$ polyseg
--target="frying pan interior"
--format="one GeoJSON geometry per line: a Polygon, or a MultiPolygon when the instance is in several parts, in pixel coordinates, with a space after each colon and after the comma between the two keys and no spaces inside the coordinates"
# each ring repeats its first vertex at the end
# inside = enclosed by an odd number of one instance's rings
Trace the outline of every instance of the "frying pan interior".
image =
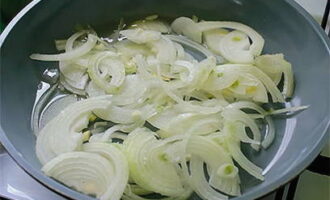
{"type": "Polygon", "coordinates": [[[309,109],[288,119],[279,118],[275,120],[277,132],[276,139],[270,148],[260,152],[244,151],[252,160],[263,168],[267,167],[277,154],[278,159],[266,175],[264,182],[260,182],[243,172],[241,174],[242,180],[243,196],[234,199],[253,199],[273,190],[290,180],[308,165],[319,152],[328,137],[326,130],[329,123],[330,82],[329,65],[330,61],[329,50],[329,40],[307,13],[291,0],[266,1],[262,0],[168,0],[164,1],[148,0],[81,0],[77,1],[65,0],[49,0],[41,1],[29,9],[16,23],[11,23],[5,32],[1,36],[1,57],[0,74],[1,94],[0,98],[1,118],[0,139],[14,159],[31,175],[52,189],[67,196],[78,199],[87,199],[91,198],[74,191],[43,175],[40,170],[40,164],[35,155],[35,137],[31,131],[30,124],[30,118],[38,84],[42,73],[47,68],[57,68],[57,62],[39,62],[30,60],[29,55],[34,52],[55,53],[54,40],[67,38],[75,31],[73,27],[91,25],[102,37],[115,29],[121,18],[128,22],[153,14],[157,14],[163,18],[170,20],[180,16],[190,16],[195,15],[202,19],[209,20],[226,20],[242,22],[256,29],[265,39],[264,53],[284,53],[286,59],[292,63],[296,81],[295,95],[287,106],[311,105],[309,109]]]}

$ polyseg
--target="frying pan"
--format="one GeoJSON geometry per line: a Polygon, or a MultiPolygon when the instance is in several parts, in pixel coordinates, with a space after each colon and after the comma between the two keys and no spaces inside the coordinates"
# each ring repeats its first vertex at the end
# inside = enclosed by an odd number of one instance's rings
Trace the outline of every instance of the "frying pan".
{"type": "Polygon", "coordinates": [[[284,53],[286,59],[292,63],[296,82],[295,94],[287,106],[310,105],[309,109],[297,115],[287,118],[279,118],[275,120],[277,132],[276,138],[272,146],[268,149],[260,152],[246,151],[246,155],[268,171],[265,176],[265,181],[259,182],[245,173],[241,173],[243,195],[232,199],[254,199],[274,190],[296,176],[313,161],[329,138],[327,130],[329,124],[330,80],[330,43],[328,38],[311,16],[292,0],[168,0],[164,1],[148,0],[61,0],[33,1],[18,14],[2,33],[0,39],[1,50],[0,81],[1,86],[0,107],[1,111],[0,116],[0,140],[14,160],[27,172],[37,180],[54,191],[70,198],[84,200],[93,198],[75,191],[44,175],[40,170],[41,166],[35,155],[35,137],[30,128],[30,118],[38,83],[40,82],[42,72],[47,68],[58,67],[56,62],[41,62],[29,60],[29,55],[34,52],[51,53],[56,52],[53,42],[56,39],[68,38],[74,31],[74,27],[78,25],[90,25],[102,36],[116,28],[121,17],[129,22],[153,14],[157,14],[166,19],[173,19],[179,16],[190,16],[194,15],[206,20],[228,20],[242,22],[256,29],[266,40],[264,53],[284,53]]]}

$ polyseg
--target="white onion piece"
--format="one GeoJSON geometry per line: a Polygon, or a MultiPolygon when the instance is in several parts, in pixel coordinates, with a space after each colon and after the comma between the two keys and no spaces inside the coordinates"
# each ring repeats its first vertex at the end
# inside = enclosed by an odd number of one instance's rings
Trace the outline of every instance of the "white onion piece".
{"type": "MultiPolygon", "coordinates": [[[[243,111],[232,109],[225,109],[222,113],[222,115],[226,120],[236,122],[234,121],[238,121],[244,124],[251,129],[253,136],[253,140],[256,141],[257,144],[253,144],[251,145],[255,150],[259,150],[259,146],[261,141],[261,134],[259,129],[255,121],[248,116],[249,115],[243,112],[243,111]]],[[[227,128],[230,128],[235,129],[235,128],[228,124],[227,128]]]]}
{"type": "Polygon", "coordinates": [[[44,164],[53,158],[60,154],[67,152],[73,151],[79,149],[83,141],[82,140],[83,135],[81,133],[82,129],[86,128],[88,124],[88,119],[90,115],[94,110],[99,109],[105,109],[112,103],[103,96],[101,97],[91,98],[74,103],[67,107],[57,116],[48,123],[46,125],[40,132],[38,135],[36,145],[36,153],[38,158],[42,164],[44,164]]]}
{"type": "Polygon", "coordinates": [[[113,105],[107,109],[98,109],[94,110],[94,113],[101,118],[115,123],[126,124],[130,124],[140,120],[144,120],[148,119],[156,113],[156,112],[153,106],[151,105],[145,104],[147,105],[142,105],[141,107],[133,108],[122,106],[113,105]]]}
{"type": "MultiPolygon", "coordinates": [[[[218,56],[216,56],[209,50],[200,44],[192,41],[182,36],[172,35],[168,35],[164,36],[172,40],[173,41],[188,47],[189,48],[202,54],[206,57],[205,58],[214,56],[215,57],[216,57],[217,63],[223,63],[224,61],[224,59],[222,57],[218,56]]],[[[195,60],[190,54],[186,53],[186,59],[188,55],[188,57],[190,57],[191,58],[186,60],[190,61],[195,60]]]]}
{"type": "Polygon", "coordinates": [[[251,38],[252,42],[252,43],[249,49],[251,51],[252,55],[257,56],[261,54],[264,44],[264,40],[262,36],[260,34],[250,27],[241,23],[236,22],[222,21],[203,21],[198,23],[197,24],[197,25],[200,31],[204,32],[209,30],[223,28],[227,28],[231,29],[238,30],[246,34],[251,38]]]}
{"type": "Polygon", "coordinates": [[[266,88],[270,93],[272,97],[273,102],[283,102],[285,101],[282,94],[281,93],[272,80],[263,72],[256,67],[255,66],[239,64],[227,64],[223,65],[219,65],[216,67],[216,71],[219,73],[221,73],[223,71],[227,71],[248,73],[255,77],[263,83],[266,88]]]}
{"type": "Polygon", "coordinates": [[[85,96],[86,94],[86,92],[84,90],[76,88],[77,87],[71,86],[74,85],[78,84],[76,83],[68,83],[68,82],[67,78],[66,80],[64,76],[60,76],[60,81],[59,79],[61,86],[62,86],[67,90],[73,93],[78,95],[85,96]]]}
{"type": "Polygon", "coordinates": [[[202,199],[207,200],[226,200],[229,198],[228,197],[220,193],[212,188],[207,181],[204,172],[203,164],[202,160],[194,156],[192,156],[190,160],[191,180],[190,178],[191,184],[191,185],[194,190],[202,199]]]}
{"type": "Polygon", "coordinates": [[[66,40],[55,40],[55,46],[58,51],[64,51],[65,49],[66,44],[66,40]]]}
{"type": "Polygon", "coordinates": [[[203,36],[205,45],[213,52],[217,54],[221,55],[220,48],[220,43],[224,36],[228,34],[229,32],[228,30],[224,29],[214,29],[212,30],[211,30],[203,32],[203,36]]]}
{"type": "Polygon", "coordinates": [[[237,196],[241,195],[240,190],[239,182],[240,184],[240,182],[238,174],[238,168],[233,164],[224,164],[219,167],[213,174],[211,174],[209,182],[213,187],[218,189],[232,196],[237,196]]]}
{"type": "Polygon", "coordinates": [[[99,96],[106,95],[105,91],[101,88],[97,86],[94,82],[95,81],[90,80],[85,89],[85,90],[89,97],[94,97],[99,96]]]}
{"type": "Polygon", "coordinates": [[[83,145],[82,150],[86,152],[89,152],[98,154],[106,158],[111,164],[113,168],[114,174],[111,179],[111,183],[107,186],[107,188],[106,192],[102,195],[101,199],[118,200],[120,200],[122,195],[123,195],[125,188],[128,182],[129,171],[128,164],[126,157],[122,151],[113,145],[112,144],[104,143],[88,143],[83,145]]]}
{"type": "Polygon", "coordinates": [[[148,90],[148,88],[145,82],[137,75],[127,75],[124,82],[122,86],[117,94],[113,96],[112,101],[113,99],[114,104],[119,105],[126,105],[136,103],[142,103],[147,97],[146,98],[146,93],[148,90]]]}
{"type": "Polygon", "coordinates": [[[263,115],[266,115],[267,113],[263,108],[255,103],[247,101],[237,101],[239,102],[232,103],[227,106],[231,108],[242,109],[246,108],[254,110],[258,112],[263,115]]]}
{"type": "Polygon", "coordinates": [[[89,78],[86,72],[87,70],[86,68],[84,69],[77,65],[78,64],[67,62],[69,61],[60,61],[59,63],[59,67],[60,71],[63,75],[65,77],[65,81],[73,87],[80,90],[84,90],[87,84],[89,78]]]}
{"type": "Polygon", "coordinates": [[[119,188],[122,185],[113,186],[113,177],[119,176],[114,173],[119,173],[115,169],[112,163],[104,157],[95,153],[83,152],[69,152],[60,155],[46,163],[41,170],[48,176],[52,177],[68,186],[86,194],[94,195],[98,198],[102,200],[117,200],[121,199],[114,196],[113,197],[108,193],[113,191],[113,187],[119,188]]]}
{"type": "Polygon", "coordinates": [[[266,55],[258,56],[255,60],[255,65],[268,75],[268,76],[272,78],[275,84],[278,84],[282,76],[282,72],[284,75],[284,82],[282,94],[286,96],[284,97],[291,97],[293,92],[294,82],[293,73],[291,64],[284,59],[284,55],[282,54],[273,54],[271,55],[266,55]]]}
{"type": "Polygon", "coordinates": [[[236,135],[236,130],[230,122],[225,122],[224,131],[226,135],[226,139],[225,139],[228,149],[229,152],[232,156],[235,161],[245,170],[250,174],[260,180],[264,180],[264,178],[262,175],[262,169],[254,164],[246,158],[246,157],[241,151],[240,146],[240,142],[236,137],[232,137],[236,135]]]}
{"type": "Polygon", "coordinates": [[[309,106],[309,105],[307,106],[297,106],[293,107],[285,108],[274,110],[268,111],[269,116],[270,115],[274,115],[281,114],[291,115],[304,110],[308,108],[309,106]]]}
{"type": "Polygon", "coordinates": [[[244,74],[244,77],[243,75],[239,75],[236,80],[228,89],[228,90],[234,94],[230,94],[238,99],[242,99],[243,100],[248,99],[252,99],[253,101],[260,102],[268,102],[268,96],[267,91],[265,87],[261,81],[253,75],[249,74],[244,74]]]}
{"type": "Polygon", "coordinates": [[[215,131],[219,129],[219,125],[221,120],[216,114],[204,115],[194,112],[182,112],[174,107],[165,110],[161,113],[154,116],[146,120],[157,128],[168,133],[168,136],[183,134],[193,134],[204,135],[215,131]]]}
{"type": "Polygon", "coordinates": [[[120,125],[115,125],[113,126],[108,129],[103,133],[100,133],[94,134],[89,138],[89,142],[92,143],[108,142],[111,141],[110,137],[112,137],[110,136],[116,132],[116,131],[120,130],[122,126],[120,125]]]}
{"type": "Polygon", "coordinates": [[[159,40],[161,37],[161,33],[157,31],[148,30],[144,30],[140,28],[134,28],[136,29],[132,29],[124,30],[120,31],[120,34],[124,36],[129,40],[133,42],[138,44],[142,44],[159,40]]]}
{"type": "Polygon", "coordinates": [[[181,44],[175,42],[174,44],[177,52],[176,56],[177,54],[177,59],[180,59],[178,60],[183,59],[185,58],[185,51],[181,44]]]}
{"type": "Polygon", "coordinates": [[[146,30],[150,30],[159,32],[164,33],[169,33],[171,30],[168,24],[162,21],[158,20],[140,20],[135,22],[129,27],[132,28],[140,28],[146,30]]]}
{"type": "Polygon", "coordinates": [[[215,67],[215,59],[213,56],[207,58],[199,63],[192,63],[188,61],[185,61],[177,60],[174,64],[173,68],[177,67],[178,69],[177,70],[180,74],[180,78],[182,82],[183,82],[191,88],[191,90],[199,89],[203,88],[204,83],[206,82],[211,72],[215,67]],[[181,66],[181,71],[180,69],[181,66]]]}
{"type": "Polygon", "coordinates": [[[230,101],[235,101],[229,98],[235,98],[239,100],[244,100],[251,99],[258,102],[268,102],[268,98],[267,91],[262,81],[257,78],[254,74],[246,73],[237,73],[237,71],[230,68],[225,69],[218,66],[215,71],[211,73],[204,86],[204,89],[211,92],[220,92],[230,101]]]}
{"type": "Polygon", "coordinates": [[[138,44],[133,42],[129,40],[123,40],[115,43],[114,46],[120,55],[121,56],[126,60],[128,60],[135,56],[140,54],[146,56],[150,54],[151,54],[150,50],[146,45],[142,44],[138,44]]]}
{"type": "Polygon", "coordinates": [[[63,53],[57,54],[32,54],[30,57],[31,59],[45,61],[54,61],[67,60],[71,60],[79,57],[86,54],[87,53],[94,47],[97,41],[97,36],[90,34],[88,34],[88,38],[86,42],[82,45],[76,48],[71,51],[63,53]]]}
{"type": "Polygon", "coordinates": [[[91,79],[97,86],[101,88],[107,93],[113,93],[118,91],[118,89],[123,83],[125,79],[125,67],[121,60],[117,57],[119,56],[113,52],[109,51],[105,51],[97,54],[90,60],[90,65],[87,71],[91,79]]]}
{"type": "Polygon", "coordinates": [[[265,119],[267,123],[267,131],[265,136],[261,144],[263,148],[267,149],[271,144],[274,141],[275,137],[275,127],[273,121],[271,117],[267,116],[266,118],[265,116],[265,119]]]}
{"type": "Polygon", "coordinates": [[[151,42],[150,44],[154,52],[156,52],[157,56],[157,60],[161,63],[166,64],[172,64],[176,59],[176,54],[177,50],[172,41],[165,37],[163,35],[159,40],[151,42]]]}
{"type": "Polygon", "coordinates": [[[249,40],[247,36],[247,35],[239,31],[232,31],[223,37],[220,42],[219,47],[219,52],[220,50],[222,56],[227,60],[233,63],[243,63],[247,64],[249,63],[253,63],[254,59],[254,56],[252,52],[248,49],[249,50],[245,49],[250,46],[249,44],[249,40]]]}
{"type": "Polygon", "coordinates": [[[178,196],[185,191],[178,174],[172,162],[167,161],[162,155],[163,147],[157,147],[157,141],[154,135],[154,133],[144,128],[142,129],[137,129],[130,133],[127,138],[124,142],[124,145],[130,169],[130,175],[136,184],[145,189],[165,195],[170,196],[178,196]]]}
{"type": "Polygon", "coordinates": [[[229,153],[221,146],[214,141],[208,138],[200,136],[193,136],[189,138],[186,149],[186,153],[190,155],[196,156],[207,164],[208,170],[210,177],[209,181],[210,185],[223,192],[230,195],[236,196],[240,194],[239,178],[238,174],[231,174],[231,177],[219,173],[219,167],[221,172],[222,167],[228,165],[233,165],[234,164],[229,153]]]}
{"type": "Polygon", "coordinates": [[[186,36],[190,39],[196,42],[201,43],[202,41],[202,32],[200,31],[198,26],[196,22],[195,23],[192,19],[185,17],[179,17],[172,22],[171,26],[172,30],[178,34],[181,34],[186,36]]]}
{"type": "Polygon", "coordinates": [[[80,31],[74,34],[69,38],[68,39],[66,42],[65,47],[65,51],[68,52],[73,50],[74,48],[74,44],[77,39],[83,35],[89,32],[85,30],[81,31],[80,31]]]}

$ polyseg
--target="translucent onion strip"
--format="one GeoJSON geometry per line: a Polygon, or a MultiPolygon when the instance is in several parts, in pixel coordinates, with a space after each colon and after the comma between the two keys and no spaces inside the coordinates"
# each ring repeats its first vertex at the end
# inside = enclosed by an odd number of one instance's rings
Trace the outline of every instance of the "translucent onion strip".
{"type": "Polygon", "coordinates": [[[88,124],[88,119],[93,110],[100,109],[105,109],[112,103],[104,97],[91,98],[74,103],[67,107],[57,116],[48,123],[46,125],[40,132],[38,135],[36,143],[36,153],[39,160],[43,164],[60,154],[67,152],[73,151],[79,149],[82,143],[83,136],[81,133],[82,129],[86,128],[88,124]]]}
{"type": "Polygon", "coordinates": [[[97,40],[96,36],[92,34],[88,34],[88,37],[86,42],[82,45],[70,51],[64,53],[56,54],[33,54],[29,57],[34,60],[51,61],[70,60],[77,58],[89,52],[95,45],[97,41],[97,40]]]}
{"type": "MultiPolygon", "coordinates": [[[[99,155],[94,153],[82,152],[70,152],[62,154],[48,162],[42,169],[48,176],[52,177],[68,186],[86,194],[94,195],[101,200],[119,200],[120,196],[118,197],[109,195],[109,192],[111,192],[113,181],[113,177],[115,176],[115,172],[113,166],[110,161],[103,157],[99,155]]],[[[120,187],[119,185],[115,187],[120,187]]]]}
{"type": "Polygon", "coordinates": [[[252,54],[252,55],[257,56],[261,54],[264,44],[264,40],[262,36],[260,34],[250,27],[241,23],[236,22],[220,21],[202,21],[197,24],[200,31],[204,32],[209,30],[223,28],[227,28],[241,31],[246,34],[251,38],[252,42],[251,46],[249,48],[252,54]]]}
{"type": "Polygon", "coordinates": [[[83,145],[82,149],[84,151],[98,154],[106,158],[112,165],[114,171],[114,175],[113,176],[110,184],[108,185],[107,190],[102,196],[102,198],[112,200],[119,200],[123,194],[128,181],[129,172],[128,167],[128,163],[126,157],[122,151],[113,145],[112,144],[102,143],[88,143],[83,145]]]}

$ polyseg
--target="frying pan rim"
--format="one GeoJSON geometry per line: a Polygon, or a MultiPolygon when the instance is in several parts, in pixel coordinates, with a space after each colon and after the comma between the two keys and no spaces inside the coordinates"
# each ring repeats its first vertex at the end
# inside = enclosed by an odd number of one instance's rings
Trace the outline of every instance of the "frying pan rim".
{"type": "MultiPolygon", "coordinates": [[[[328,140],[325,139],[329,137],[329,131],[327,131],[330,125],[330,113],[325,119],[318,124],[318,128],[314,129],[314,133],[317,129],[321,135],[319,139],[305,155],[301,160],[299,164],[293,167],[282,176],[263,188],[263,190],[259,190],[244,194],[240,197],[235,198],[235,200],[251,199],[255,199],[273,191],[298,175],[314,160],[328,140]]],[[[9,140],[3,130],[0,123],[0,141],[3,145],[9,154],[21,168],[33,178],[46,187],[64,197],[90,200],[95,199],[69,188],[50,178],[43,174],[40,170],[33,167],[24,159],[9,140]]],[[[329,39],[323,30],[311,16],[296,2],[292,0],[285,0],[285,2],[304,18],[322,40],[330,56],[330,41],[329,39]]],[[[0,36],[0,50],[6,38],[12,29],[20,19],[34,7],[43,0],[33,0],[17,14],[7,26],[0,36]]]]}

